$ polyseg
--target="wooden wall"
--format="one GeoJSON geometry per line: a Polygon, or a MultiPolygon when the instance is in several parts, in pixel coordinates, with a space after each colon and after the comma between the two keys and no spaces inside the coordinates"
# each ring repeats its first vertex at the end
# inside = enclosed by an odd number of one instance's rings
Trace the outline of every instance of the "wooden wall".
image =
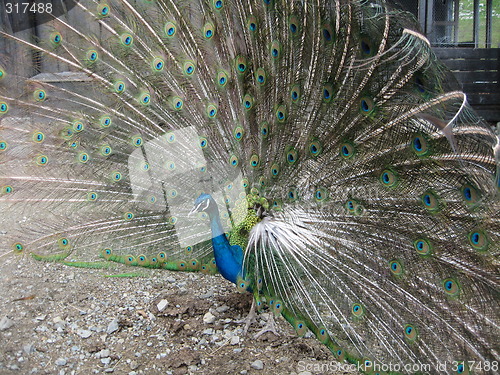
{"type": "Polygon", "coordinates": [[[486,121],[495,123],[500,121],[500,48],[434,48],[433,50],[440,59],[453,73],[460,84],[462,89],[467,95],[468,101],[472,106],[486,121]]]}

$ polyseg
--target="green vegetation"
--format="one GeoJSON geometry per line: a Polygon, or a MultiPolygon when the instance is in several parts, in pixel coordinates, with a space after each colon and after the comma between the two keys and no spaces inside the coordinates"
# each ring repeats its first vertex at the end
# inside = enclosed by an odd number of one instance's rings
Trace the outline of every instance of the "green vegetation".
{"type": "MultiPolygon", "coordinates": [[[[466,43],[468,42],[472,43],[473,39],[473,0],[460,0],[459,17],[459,24],[458,43],[466,43]]],[[[493,1],[492,24],[492,47],[500,47],[500,1],[493,1]]],[[[479,10],[480,14],[479,25],[479,47],[485,47],[486,33],[486,0],[480,0],[480,5],[479,10]]]]}

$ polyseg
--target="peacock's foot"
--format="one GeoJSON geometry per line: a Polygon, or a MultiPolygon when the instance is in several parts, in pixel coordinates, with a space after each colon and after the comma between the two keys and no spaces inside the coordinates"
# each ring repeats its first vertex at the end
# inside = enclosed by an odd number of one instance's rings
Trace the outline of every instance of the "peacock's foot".
{"type": "Polygon", "coordinates": [[[247,316],[243,319],[236,322],[236,323],[241,324],[245,323],[244,329],[243,330],[243,334],[246,335],[250,326],[254,323],[256,322],[256,315],[257,317],[256,310],[255,301],[253,298],[251,308],[247,316]]]}
{"type": "Polygon", "coordinates": [[[274,318],[274,314],[270,313],[267,314],[268,317],[266,325],[258,332],[252,337],[256,339],[268,332],[270,332],[277,336],[280,336],[279,332],[278,334],[276,323],[274,318]]]}
{"type": "MultiPolygon", "coordinates": [[[[268,332],[270,332],[279,337],[279,335],[275,321],[274,316],[271,312],[267,314],[267,322],[264,327],[253,336],[254,339],[256,339],[268,332]]],[[[251,308],[247,316],[243,319],[236,322],[236,323],[241,324],[245,324],[243,330],[243,334],[246,336],[251,325],[257,321],[256,304],[253,299],[251,308]]]]}

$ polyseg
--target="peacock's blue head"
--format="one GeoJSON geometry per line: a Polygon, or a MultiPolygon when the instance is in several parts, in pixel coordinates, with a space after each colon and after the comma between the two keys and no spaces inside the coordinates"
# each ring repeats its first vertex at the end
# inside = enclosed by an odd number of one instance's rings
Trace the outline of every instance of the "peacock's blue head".
{"type": "Polygon", "coordinates": [[[203,193],[194,201],[194,206],[190,212],[189,215],[193,214],[197,212],[206,212],[210,215],[211,213],[215,213],[217,211],[217,207],[216,203],[210,194],[203,193]]]}

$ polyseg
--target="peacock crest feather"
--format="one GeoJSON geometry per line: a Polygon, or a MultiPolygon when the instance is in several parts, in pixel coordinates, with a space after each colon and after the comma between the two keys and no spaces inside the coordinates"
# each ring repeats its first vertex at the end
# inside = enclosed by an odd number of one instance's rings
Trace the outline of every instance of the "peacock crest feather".
{"type": "Polygon", "coordinates": [[[358,364],[369,374],[377,363],[433,365],[432,373],[451,373],[437,364],[460,363],[457,373],[469,372],[468,361],[492,362],[498,358],[499,317],[500,147],[498,138],[467,104],[466,95],[455,88],[413,19],[384,0],[209,0],[79,1],[71,12],[46,23],[35,38],[11,31],[7,22],[0,30],[1,42],[24,57],[18,61],[2,51],[0,60],[0,209],[8,215],[0,245],[4,254],[30,254],[37,259],[74,264],[102,259],[138,266],[221,274],[243,291],[250,291],[260,308],[265,306],[291,323],[300,336],[310,330],[339,360],[358,364]],[[43,73],[33,76],[26,67],[32,57],[43,73]]]}

